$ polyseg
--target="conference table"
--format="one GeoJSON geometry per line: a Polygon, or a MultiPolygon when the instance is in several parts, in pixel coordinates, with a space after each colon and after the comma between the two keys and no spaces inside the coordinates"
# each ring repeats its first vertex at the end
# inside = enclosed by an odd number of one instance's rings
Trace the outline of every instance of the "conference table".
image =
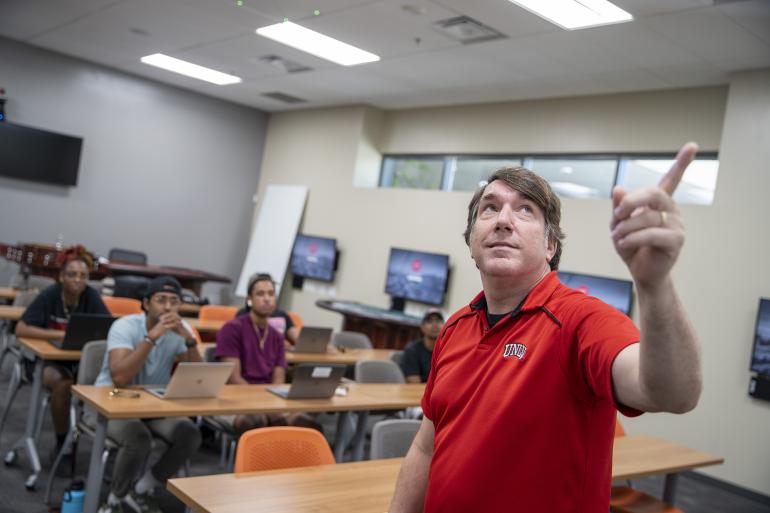
{"type": "MultiPolygon", "coordinates": [[[[138,393],[112,395],[109,387],[78,385],[72,386],[72,393],[97,412],[96,432],[91,454],[84,509],[84,513],[95,513],[98,507],[103,471],[102,452],[104,448],[107,422],[113,419],[148,418],[244,414],[256,412],[271,413],[306,412],[339,412],[334,452],[337,461],[341,461],[345,446],[349,412],[358,411],[403,409],[419,405],[424,389],[423,384],[372,384],[346,383],[346,395],[335,395],[329,399],[289,400],[277,396],[267,391],[268,385],[225,385],[217,398],[195,399],[160,399],[139,388],[134,390],[138,393]]],[[[365,426],[359,421],[354,440],[363,440],[362,432],[365,426]]]]}
{"type": "MultiPolygon", "coordinates": [[[[4,458],[5,464],[10,464],[16,459],[18,450],[24,450],[27,455],[29,464],[32,472],[25,482],[25,486],[29,489],[33,489],[36,485],[37,480],[42,469],[35,440],[35,436],[42,412],[40,407],[41,403],[43,366],[45,361],[79,361],[81,351],[65,350],[59,349],[46,340],[22,337],[17,338],[20,345],[35,356],[34,370],[31,394],[24,434],[15,442],[11,446],[4,458]]],[[[7,402],[6,408],[10,408],[10,402],[7,402]]]]}
{"type": "MultiPolygon", "coordinates": [[[[250,513],[258,509],[262,513],[288,513],[333,512],[382,513],[388,510],[403,458],[395,458],[280,470],[169,479],[167,486],[168,490],[196,513],[250,513]]],[[[660,439],[647,436],[629,436],[614,439],[612,479],[628,479],[663,474],[673,476],[682,471],[722,463],[723,458],[660,439]]],[[[673,504],[673,494],[666,501],[673,504]]]]}

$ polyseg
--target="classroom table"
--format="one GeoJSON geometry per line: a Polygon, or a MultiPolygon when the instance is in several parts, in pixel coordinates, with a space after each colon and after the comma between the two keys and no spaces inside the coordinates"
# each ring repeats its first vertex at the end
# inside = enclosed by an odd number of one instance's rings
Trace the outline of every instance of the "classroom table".
{"type": "MultiPolygon", "coordinates": [[[[250,513],[257,510],[263,513],[290,513],[333,512],[382,513],[387,511],[403,459],[397,458],[291,469],[170,479],[166,488],[196,513],[250,513]]],[[[613,479],[627,479],[659,474],[673,475],[684,470],[723,463],[722,458],[657,438],[645,436],[629,436],[615,439],[612,475],[613,479]]]]}
{"type": "MultiPolygon", "coordinates": [[[[72,387],[72,393],[98,413],[95,437],[92,448],[86,492],[85,513],[95,513],[98,507],[103,470],[101,455],[104,447],[107,422],[112,419],[147,418],[243,414],[257,412],[269,413],[306,412],[340,412],[335,450],[335,456],[340,462],[344,448],[343,442],[346,438],[347,415],[352,411],[402,409],[419,405],[425,386],[421,384],[370,384],[348,383],[346,396],[334,396],[330,399],[292,400],[283,399],[267,391],[268,385],[225,385],[217,398],[172,400],[158,398],[140,389],[136,397],[111,396],[109,387],[77,385],[72,387]]],[[[360,438],[358,431],[353,439],[360,438]]],[[[361,430],[361,422],[356,429],[361,430]]]]}
{"type": "Polygon", "coordinates": [[[41,465],[35,439],[35,433],[40,417],[43,413],[40,408],[41,402],[43,366],[45,361],[77,361],[80,357],[80,351],[62,350],[50,344],[47,340],[19,337],[18,341],[21,346],[35,356],[34,376],[26,424],[24,434],[11,447],[6,454],[4,460],[6,464],[10,464],[17,458],[17,451],[22,449],[26,452],[32,472],[25,482],[25,486],[29,489],[34,489],[41,470],[41,465]]]}
{"type": "Polygon", "coordinates": [[[0,287],[0,301],[4,301],[11,302],[15,299],[18,294],[18,290],[10,287],[0,287]]]}
{"type": "MultiPolygon", "coordinates": [[[[309,363],[319,363],[336,364],[355,365],[358,361],[365,360],[389,360],[391,355],[394,351],[386,349],[347,349],[343,351],[320,353],[304,353],[289,351],[286,352],[286,359],[288,364],[309,363]]],[[[206,350],[217,345],[213,342],[204,342],[198,345],[202,358],[206,350]]]]}
{"type": "Polygon", "coordinates": [[[7,321],[18,321],[23,314],[26,308],[20,306],[0,305],[0,320],[7,321]]]}

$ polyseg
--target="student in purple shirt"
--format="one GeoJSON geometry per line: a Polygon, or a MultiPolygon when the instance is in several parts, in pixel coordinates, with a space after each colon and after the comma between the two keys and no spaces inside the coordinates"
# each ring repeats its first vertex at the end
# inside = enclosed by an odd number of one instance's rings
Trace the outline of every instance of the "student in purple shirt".
{"type": "MultiPolygon", "coordinates": [[[[268,319],[275,309],[275,284],[269,274],[258,274],[251,278],[247,288],[249,313],[235,318],[224,325],[217,334],[216,356],[219,361],[234,363],[233,372],[229,379],[229,384],[280,384],[286,381],[286,361],[283,335],[267,323],[268,319]]],[[[306,413],[278,414],[267,414],[255,413],[221,417],[220,420],[232,425],[235,433],[239,435],[247,430],[261,427],[283,425],[310,427],[321,430],[321,426],[306,413]]]]}

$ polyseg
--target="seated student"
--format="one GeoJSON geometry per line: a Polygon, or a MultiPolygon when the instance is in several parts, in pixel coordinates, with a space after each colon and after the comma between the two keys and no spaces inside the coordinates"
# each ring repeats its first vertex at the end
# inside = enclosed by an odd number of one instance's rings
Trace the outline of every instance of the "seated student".
{"type": "Polygon", "coordinates": [[[405,347],[402,358],[401,365],[404,374],[406,378],[407,383],[426,383],[430,372],[432,355],[434,346],[443,326],[444,318],[440,311],[434,310],[429,310],[424,316],[420,328],[423,334],[423,338],[411,342],[405,347]]]}
{"type": "MultiPolygon", "coordinates": [[[[273,304],[273,310],[268,316],[268,322],[274,328],[285,338],[287,348],[291,347],[296,343],[299,336],[300,328],[296,326],[287,312],[275,308],[275,301],[273,304]]],[[[249,314],[251,310],[250,299],[247,297],[245,306],[238,311],[236,316],[238,317],[249,314]]],[[[262,273],[258,273],[251,276],[249,283],[261,276],[272,281],[272,277],[268,274],[262,273]]]]}
{"type": "MultiPolygon", "coordinates": [[[[59,282],[44,289],[40,293],[27,308],[16,326],[15,333],[17,337],[27,337],[51,340],[61,340],[64,336],[70,316],[74,313],[110,314],[98,292],[87,285],[90,270],[93,264],[92,258],[83,246],[73,246],[59,253],[57,261],[60,267],[59,282]]],[[[53,454],[58,454],[69,427],[70,390],[78,362],[56,361],[47,361],[43,373],[43,384],[51,393],[50,404],[57,444],[53,454]]]]}
{"type": "MultiPolygon", "coordinates": [[[[121,387],[140,384],[168,384],[174,361],[201,361],[195,338],[180,318],[178,311],[181,301],[181,286],[175,278],[161,275],[149,283],[143,303],[145,313],[125,316],[115,321],[108,335],[107,351],[95,385],[121,387]]],[[[119,445],[114,466],[110,493],[99,513],[119,513],[123,511],[122,501],[138,512],[160,512],[152,493],[155,487],[164,484],[199,447],[202,438],[197,427],[187,416],[173,418],[110,420],[107,426],[107,436],[119,445]],[[151,447],[152,437],[161,438],[168,447],[157,463],[140,476],[151,447]]]]}
{"type": "MultiPolygon", "coordinates": [[[[275,285],[269,274],[257,274],[250,279],[247,290],[249,312],[226,323],[218,332],[215,356],[221,361],[234,363],[233,372],[228,382],[232,384],[280,384],[286,381],[286,364],[283,336],[268,322],[268,318],[275,310],[275,285]]],[[[232,426],[237,435],[254,428],[281,425],[288,425],[314,428],[321,431],[321,426],[310,416],[304,413],[280,414],[266,414],[256,413],[230,416],[219,416],[219,420],[232,426]]]]}

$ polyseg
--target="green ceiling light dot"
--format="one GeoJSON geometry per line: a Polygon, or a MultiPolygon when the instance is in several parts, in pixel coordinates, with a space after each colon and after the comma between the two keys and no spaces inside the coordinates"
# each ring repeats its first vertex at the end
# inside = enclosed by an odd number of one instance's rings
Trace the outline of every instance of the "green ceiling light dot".
{"type": "Polygon", "coordinates": [[[320,10],[316,9],[315,11],[314,9],[314,14],[315,16],[319,16],[320,14],[320,10]]]}
{"type": "Polygon", "coordinates": [[[236,0],[236,6],[241,7],[244,5],[244,1],[242,0],[236,0]]]}
{"type": "Polygon", "coordinates": [[[284,17],[283,20],[284,22],[288,22],[289,20],[289,18],[288,17],[284,17]]]}

